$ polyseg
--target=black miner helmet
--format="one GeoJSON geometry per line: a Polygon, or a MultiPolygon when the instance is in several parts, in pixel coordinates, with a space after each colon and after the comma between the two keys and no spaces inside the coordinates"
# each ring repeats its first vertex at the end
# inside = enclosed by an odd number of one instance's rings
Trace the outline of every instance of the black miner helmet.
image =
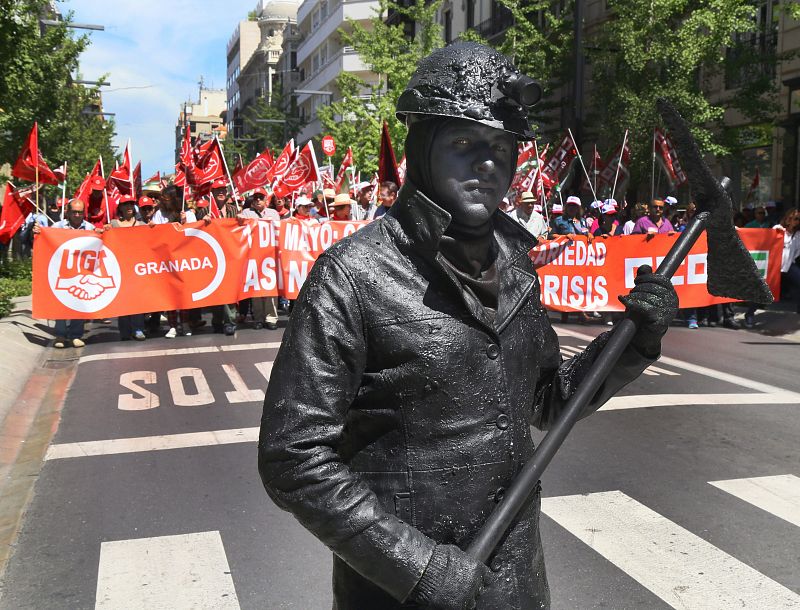
{"type": "Polygon", "coordinates": [[[407,121],[408,115],[425,115],[455,117],[472,120],[515,134],[521,139],[529,139],[533,137],[528,120],[528,108],[538,102],[541,96],[541,87],[532,79],[520,73],[506,56],[489,47],[473,42],[459,42],[435,51],[421,61],[397,103],[396,116],[403,121],[407,121]]]}

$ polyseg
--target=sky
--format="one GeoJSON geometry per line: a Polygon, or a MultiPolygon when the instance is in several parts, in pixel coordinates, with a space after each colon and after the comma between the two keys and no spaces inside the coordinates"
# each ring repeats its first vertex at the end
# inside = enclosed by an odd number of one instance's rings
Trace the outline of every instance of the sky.
{"type": "Polygon", "coordinates": [[[80,57],[81,79],[94,81],[106,73],[111,86],[102,88],[104,111],[115,113],[118,152],[122,153],[129,137],[132,142],[133,164],[141,160],[144,180],[158,171],[171,173],[174,169],[175,128],[183,102],[189,100],[197,101],[200,75],[208,87],[224,88],[226,76],[226,45],[239,21],[245,19],[248,12],[256,8],[258,0],[137,0],[126,2],[109,2],[105,0],[68,0],[57,2],[62,14],[73,12],[72,22],[105,25],[105,31],[90,32],[91,45],[80,57]]]}

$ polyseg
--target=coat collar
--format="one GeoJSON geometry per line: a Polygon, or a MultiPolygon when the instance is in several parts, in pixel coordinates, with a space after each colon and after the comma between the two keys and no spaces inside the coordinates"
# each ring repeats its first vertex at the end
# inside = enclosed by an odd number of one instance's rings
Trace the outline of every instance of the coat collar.
{"type": "MultiPolygon", "coordinates": [[[[527,253],[537,244],[536,239],[505,213],[499,210],[493,216],[495,238],[498,245],[498,255],[497,264],[500,284],[498,298],[498,308],[492,324],[481,306],[464,299],[465,304],[471,316],[494,335],[498,336],[525,302],[536,283],[536,274],[527,253]]],[[[451,221],[451,215],[432,201],[407,180],[400,191],[396,202],[387,213],[388,220],[397,222],[401,231],[393,231],[408,247],[429,259],[448,280],[461,295],[460,284],[437,258],[441,238],[451,221]]]]}

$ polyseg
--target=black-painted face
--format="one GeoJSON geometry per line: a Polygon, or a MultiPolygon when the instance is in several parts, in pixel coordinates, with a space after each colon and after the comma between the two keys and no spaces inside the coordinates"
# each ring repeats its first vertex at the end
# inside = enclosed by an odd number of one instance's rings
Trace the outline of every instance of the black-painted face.
{"type": "Polygon", "coordinates": [[[497,209],[509,187],[513,176],[516,141],[515,135],[476,122],[463,119],[451,119],[440,128],[432,142],[430,155],[431,165],[430,173],[432,184],[434,201],[450,213],[454,222],[471,227],[477,227],[486,223],[497,209]]]}

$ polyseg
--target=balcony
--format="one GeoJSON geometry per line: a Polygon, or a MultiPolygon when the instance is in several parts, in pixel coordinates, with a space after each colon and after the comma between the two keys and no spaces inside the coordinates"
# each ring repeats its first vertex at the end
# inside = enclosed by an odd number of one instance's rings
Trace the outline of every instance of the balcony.
{"type": "Polygon", "coordinates": [[[490,41],[494,38],[501,34],[514,24],[513,13],[506,7],[498,5],[497,12],[488,19],[480,23],[474,28],[476,32],[484,38],[490,41]]]}
{"type": "MultiPolygon", "coordinates": [[[[347,19],[352,19],[358,21],[364,21],[374,16],[373,8],[377,8],[378,3],[374,0],[344,0],[336,3],[330,2],[328,16],[312,31],[306,32],[304,39],[297,45],[297,60],[299,64],[303,63],[323,42],[336,33],[347,19]]],[[[308,3],[316,6],[317,0],[307,1],[301,6],[301,10],[308,3]]],[[[301,16],[298,11],[298,24],[301,24],[301,16]]]]}
{"type": "MultiPolygon", "coordinates": [[[[316,90],[329,90],[331,85],[338,75],[343,72],[354,73],[371,73],[368,68],[363,62],[356,51],[350,47],[345,47],[335,54],[316,72],[312,74],[301,83],[297,88],[301,89],[316,90]]],[[[297,95],[297,103],[301,104],[307,101],[311,97],[308,95],[297,95]]]]}

